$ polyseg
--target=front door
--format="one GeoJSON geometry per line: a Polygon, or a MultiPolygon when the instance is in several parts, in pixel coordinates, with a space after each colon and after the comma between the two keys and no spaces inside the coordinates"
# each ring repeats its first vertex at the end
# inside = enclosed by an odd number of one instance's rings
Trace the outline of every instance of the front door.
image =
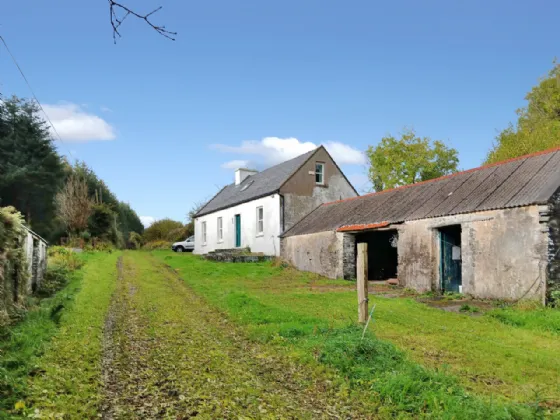
{"type": "Polygon", "coordinates": [[[461,230],[460,226],[452,226],[440,229],[441,266],[440,267],[442,291],[446,291],[460,293],[462,284],[461,267],[461,230]]]}
{"type": "Polygon", "coordinates": [[[236,214],[238,215],[235,215],[235,246],[237,247],[241,247],[241,219],[240,214],[236,214]]]}

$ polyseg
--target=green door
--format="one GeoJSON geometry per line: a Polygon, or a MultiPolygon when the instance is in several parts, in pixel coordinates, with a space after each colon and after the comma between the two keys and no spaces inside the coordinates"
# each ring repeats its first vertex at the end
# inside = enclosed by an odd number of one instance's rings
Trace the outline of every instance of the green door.
{"type": "Polygon", "coordinates": [[[458,292],[459,294],[462,283],[461,270],[461,233],[460,229],[453,227],[440,230],[441,266],[440,264],[440,269],[442,284],[442,291],[458,292]]]}
{"type": "Polygon", "coordinates": [[[236,215],[235,216],[235,246],[237,247],[241,247],[241,218],[239,214],[238,214],[236,215]]]}

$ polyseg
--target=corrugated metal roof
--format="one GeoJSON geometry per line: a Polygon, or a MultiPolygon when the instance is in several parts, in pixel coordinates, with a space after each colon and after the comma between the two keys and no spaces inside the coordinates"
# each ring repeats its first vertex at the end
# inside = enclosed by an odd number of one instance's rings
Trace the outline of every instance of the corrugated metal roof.
{"type": "Polygon", "coordinates": [[[207,214],[274,193],[319,149],[314,150],[250,176],[245,179],[238,186],[233,183],[226,186],[215,196],[197,213],[197,217],[207,214]]]}
{"type": "Polygon", "coordinates": [[[339,229],[354,225],[374,225],[387,222],[392,223],[488,210],[523,206],[534,204],[545,204],[560,187],[560,147],[556,149],[525,156],[507,161],[470,170],[424,182],[341,201],[323,204],[286,232],[283,236],[291,236],[339,229]]]}

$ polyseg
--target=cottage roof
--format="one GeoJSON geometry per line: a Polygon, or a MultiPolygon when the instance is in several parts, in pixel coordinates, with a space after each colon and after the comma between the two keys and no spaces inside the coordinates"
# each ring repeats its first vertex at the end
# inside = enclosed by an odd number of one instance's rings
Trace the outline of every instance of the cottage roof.
{"type": "Polygon", "coordinates": [[[509,208],[537,204],[546,204],[560,187],[560,147],[555,149],[524,156],[427,181],[339,201],[323,204],[284,233],[284,237],[334,230],[345,231],[371,229],[393,223],[488,210],[509,208]]]}
{"type": "Polygon", "coordinates": [[[238,185],[234,183],[227,185],[214,196],[196,215],[197,217],[230,207],[239,204],[275,193],[318,149],[314,149],[293,159],[289,160],[247,177],[238,185]]]}

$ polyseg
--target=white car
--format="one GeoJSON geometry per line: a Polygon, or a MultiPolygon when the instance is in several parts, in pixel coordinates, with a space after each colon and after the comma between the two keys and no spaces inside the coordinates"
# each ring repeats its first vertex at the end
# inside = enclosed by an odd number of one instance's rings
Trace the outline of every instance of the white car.
{"type": "Polygon", "coordinates": [[[194,241],[194,236],[192,236],[182,241],[173,243],[172,246],[172,250],[176,252],[180,252],[193,251],[195,242],[194,241]]]}

